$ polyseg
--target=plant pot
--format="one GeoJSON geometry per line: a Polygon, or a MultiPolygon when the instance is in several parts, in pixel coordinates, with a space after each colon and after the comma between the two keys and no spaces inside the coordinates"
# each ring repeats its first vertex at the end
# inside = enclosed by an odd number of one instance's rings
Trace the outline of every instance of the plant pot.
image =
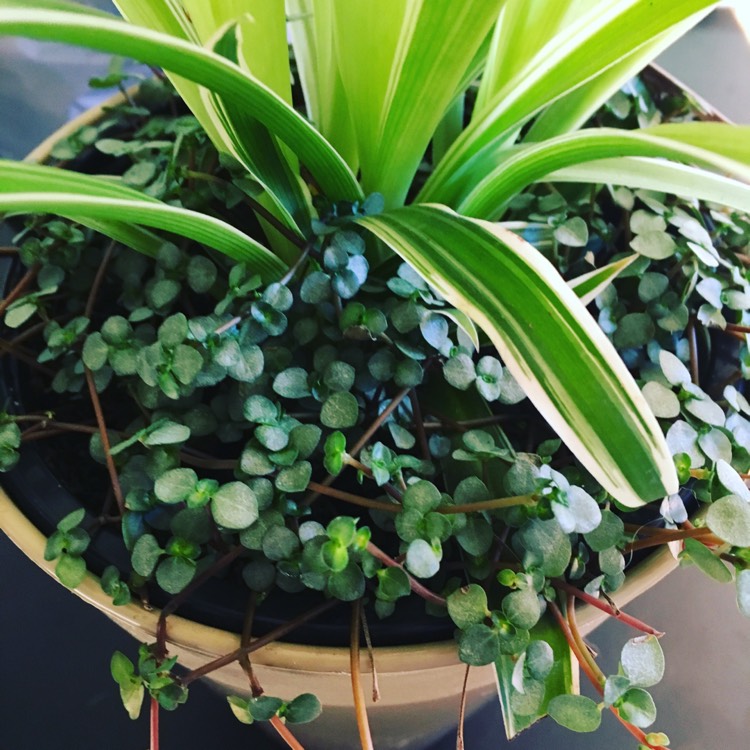
{"type": "MultiPolygon", "coordinates": [[[[466,666],[459,661],[453,640],[414,645],[374,648],[374,657],[382,698],[375,704],[368,699],[368,712],[377,748],[425,748],[456,723],[466,666]]],[[[275,642],[253,653],[253,664],[259,679],[269,694],[286,696],[306,692],[316,693],[324,707],[324,714],[312,724],[294,729],[307,748],[351,748],[357,745],[357,730],[352,707],[349,646],[335,647],[312,646],[275,642]]],[[[168,647],[184,667],[196,668],[239,647],[238,634],[172,615],[168,623],[168,647]]],[[[74,592],[140,641],[154,641],[159,612],[134,603],[115,608],[92,574],[74,592]]],[[[54,575],[54,563],[44,561],[45,536],[24,515],[4,491],[0,496],[0,527],[25,554],[50,575],[54,575]]],[[[649,588],[676,567],[676,561],[665,548],[635,567],[614,599],[621,607],[649,588]]],[[[468,712],[477,708],[495,692],[496,677],[492,667],[471,668],[468,683],[468,712]]],[[[54,142],[102,116],[103,108],[98,106],[60,129],[31,153],[28,160],[45,161],[54,142]]],[[[247,678],[238,664],[232,663],[209,675],[212,683],[225,693],[247,693],[247,678]]],[[[589,633],[608,616],[599,610],[587,606],[582,608],[578,618],[582,633],[589,633]]],[[[365,654],[361,660],[362,679],[365,695],[370,695],[370,667],[365,654]]]]}

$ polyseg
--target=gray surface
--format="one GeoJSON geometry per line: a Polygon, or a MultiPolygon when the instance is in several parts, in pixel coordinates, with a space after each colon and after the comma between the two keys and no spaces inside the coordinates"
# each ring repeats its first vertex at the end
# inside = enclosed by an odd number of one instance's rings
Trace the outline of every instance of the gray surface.
{"type": "MultiPolygon", "coordinates": [[[[133,653],[133,643],[106,620],[34,568],[4,537],[0,537],[0,625],[3,680],[0,684],[0,747],[12,750],[38,750],[52,746],[64,750],[131,750],[147,746],[146,719],[131,723],[120,706],[106,666],[115,647],[133,653]]],[[[665,681],[653,690],[660,712],[655,728],[669,733],[674,750],[745,747],[750,726],[750,659],[750,623],[737,614],[731,587],[707,582],[696,570],[681,570],[632,605],[629,611],[668,632],[662,643],[668,658],[665,681]],[[698,645],[710,634],[705,650],[698,645]]],[[[662,62],[738,122],[750,122],[750,101],[746,85],[750,64],[747,48],[725,16],[705,24],[663,57],[662,62]]],[[[9,95],[16,83],[14,77],[0,76],[0,147],[19,155],[65,117],[68,104],[86,85],[62,73],[62,58],[53,55],[53,73],[21,91],[23,101],[9,95]]],[[[252,727],[242,726],[232,718],[222,700],[200,685],[192,689],[189,705],[163,719],[162,748],[268,748],[270,743],[252,727]]],[[[512,745],[519,750],[551,746],[559,750],[635,747],[630,738],[608,714],[600,732],[594,735],[573,735],[548,721],[529,730],[512,745]]],[[[468,722],[466,741],[468,750],[504,747],[496,706],[489,706],[468,722]]],[[[618,623],[607,623],[591,639],[601,654],[615,658],[630,632],[618,623]]],[[[6,39],[0,42],[0,65],[12,53],[6,39]]],[[[454,750],[455,740],[448,736],[434,750],[454,750]]]]}

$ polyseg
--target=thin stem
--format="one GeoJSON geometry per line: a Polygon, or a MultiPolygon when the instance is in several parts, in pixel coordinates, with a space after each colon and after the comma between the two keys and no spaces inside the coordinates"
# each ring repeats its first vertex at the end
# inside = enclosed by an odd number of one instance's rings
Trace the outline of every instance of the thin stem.
{"type": "MultiPolygon", "coordinates": [[[[244,199],[253,210],[271,225],[283,236],[293,244],[297,246],[303,250],[306,244],[304,239],[280,221],[277,217],[261,204],[251,197],[245,194],[244,199]]],[[[230,183],[215,175],[203,172],[198,172],[193,170],[189,170],[184,173],[188,178],[225,185],[229,185],[230,183]]]]}
{"type": "Polygon", "coordinates": [[[365,610],[361,608],[361,622],[367,648],[372,678],[372,699],[374,703],[380,701],[380,695],[378,679],[378,675],[375,662],[374,653],[370,632],[365,610]]]}
{"type": "Polygon", "coordinates": [[[364,692],[361,684],[359,635],[360,627],[360,618],[362,605],[361,598],[352,604],[352,611],[350,631],[350,673],[356,721],[362,750],[374,750],[365,701],[364,692]]]}
{"type": "Polygon", "coordinates": [[[216,335],[221,335],[233,328],[235,326],[242,322],[243,318],[240,316],[236,316],[231,319],[225,323],[219,326],[212,332],[216,335]]]}
{"type": "Polygon", "coordinates": [[[201,456],[197,455],[191,451],[183,449],[180,453],[181,460],[184,464],[198,468],[214,470],[232,470],[236,468],[237,464],[237,460],[233,459],[219,459],[211,457],[201,456]]]}
{"type": "Polygon", "coordinates": [[[112,257],[117,242],[113,240],[109,244],[103,256],[92,284],[84,312],[85,317],[90,318],[93,312],[94,306],[105,275],[107,267],[112,257]]]}
{"type": "Polygon", "coordinates": [[[372,437],[399,405],[404,398],[409,394],[411,387],[406,387],[397,393],[385,409],[378,416],[353,447],[348,452],[350,456],[356,457],[361,450],[367,445],[372,437]]]}
{"type": "Polygon", "coordinates": [[[125,506],[124,499],[117,472],[110,450],[110,444],[106,425],[99,397],[96,388],[91,370],[87,367],[84,367],[85,376],[98,427],[107,468],[120,515],[124,515],[125,511],[125,506]]]}
{"type": "MultiPolygon", "coordinates": [[[[243,629],[241,637],[241,646],[246,648],[251,642],[252,627],[257,603],[257,592],[251,592],[243,624],[243,629]]],[[[279,736],[291,750],[305,750],[278,715],[274,715],[269,721],[279,736]]],[[[252,696],[257,697],[263,695],[264,691],[254,673],[248,654],[243,654],[238,660],[250,683],[252,696]]]]}
{"type": "Polygon", "coordinates": [[[0,315],[4,314],[9,306],[21,296],[31,284],[37,276],[41,268],[41,263],[37,262],[31,266],[5,298],[0,301],[0,315]]]}
{"type": "Polygon", "coordinates": [[[427,436],[425,430],[421,408],[416,389],[412,389],[410,400],[412,405],[414,422],[417,434],[417,438],[421,453],[424,460],[429,461],[431,456],[427,436]]]}
{"type": "Polygon", "coordinates": [[[461,696],[456,741],[456,750],[464,750],[464,729],[466,708],[467,690],[470,671],[470,665],[467,664],[466,666],[462,689],[461,696]]]}
{"type": "Polygon", "coordinates": [[[642,549],[658,546],[674,541],[680,541],[687,538],[696,538],[704,544],[718,546],[724,544],[723,540],[711,533],[705,534],[690,533],[695,530],[680,530],[674,534],[666,536],[650,536],[646,539],[642,539],[631,542],[623,547],[623,552],[627,553],[642,549]]]}
{"type": "Polygon", "coordinates": [[[304,251],[306,244],[305,239],[289,228],[284,224],[272,213],[256,200],[245,194],[244,199],[253,210],[257,214],[265,220],[269,224],[280,234],[290,242],[304,251]]]}
{"type": "Polygon", "coordinates": [[[581,653],[570,629],[568,622],[563,615],[556,603],[549,601],[548,606],[553,615],[576,658],[584,672],[593,685],[602,696],[604,682],[600,680],[599,675],[592,671],[583,653],[581,653]]]}
{"type": "Polygon", "coordinates": [[[295,262],[286,273],[279,281],[280,284],[287,285],[291,281],[307,260],[313,247],[313,243],[307,243],[302,252],[295,262]]]}
{"type": "MultiPolygon", "coordinates": [[[[344,463],[354,468],[369,478],[374,480],[374,471],[356,459],[353,458],[346,453],[343,457],[344,463]]],[[[389,483],[385,483],[382,488],[392,497],[399,502],[402,500],[402,492],[391,484],[389,483]]]]}
{"type": "Polygon", "coordinates": [[[682,539],[687,537],[698,538],[711,536],[712,533],[708,527],[697,527],[674,529],[667,529],[660,527],[648,526],[633,524],[625,524],[625,530],[635,535],[653,536],[657,536],[666,541],[670,541],[682,539]]]}
{"type": "Polygon", "coordinates": [[[443,607],[447,606],[446,599],[433,592],[424,586],[409,574],[401,563],[392,558],[371,542],[367,542],[367,551],[384,564],[389,567],[397,567],[402,569],[408,578],[411,590],[416,594],[426,600],[443,607]]]}
{"type": "Polygon", "coordinates": [[[321,483],[311,481],[308,484],[308,489],[316,493],[328,496],[357,506],[375,509],[391,513],[398,513],[400,510],[400,506],[393,504],[370,499],[368,498],[334,488],[321,483]]]}
{"type": "Polygon", "coordinates": [[[292,750],[304,750],[304,748],[298,740],[293,735],[291,731],[284,722],[278,715],[274,715],[270,720],[270,724],[272,725],[279,736],[288,746],[292,750]]]}
{"type": "Polygon", "coordinates": [[[592,673],[596,675],[598,683],[601,687],[600,691],[603,696],[603,689],[606,682],[606,677],[600,669],[584,641],[578,628],[575,612],[575,599],[573,595],[569,595],[566,608],[567,620],[571,634],[578,648],[578,653],[580,653],[589,665],[592,673]]]}
{"type": "Polygon", "coordinates": [[[150,750],[159,750],[159,706],[157,698],[152,697],[150,703],[150,750]]]}
{"type": "Polygon", "coordinates": [[[664,635],[663,631],[659,631],[636,618],[623,612],[617,608],[573,586],[567,582],[561,579],[554,579],[551,584],[557,589],[575,597],[605,612],[614,618],[640,631],[660,637],[664,635]]]}
{"type": "Polygon", "coordinates": [[[339,604],[339,600],[333,599],[322,603],[300,615],[275,628],[265,635],[261,636],[245,647],[241,647],[200,667],[189,672],[182,679],[182,684],[186,686],[198,679],[237,660],[244,654],[249,654],[262,648],[272,642],[278,640],[294,630],[301,625],[339,604]]]}
{"type": "MultiPolygon", "coordinates": [[[[257,592],[251,591],[248,601],[248,604],[243,622],[243,628],[241,636],[240,644],[243,648],[247,646],[251,643],[252,635],[252,629],[257,602],[257,592]]],[[[246,674],[250,683],[252,696],[259,697],[264,692],[254,673],[248,654],[243,654],[238,660],[241,667],[246,674]]]]}
{"type": "Polygon", "coordinates": [[[230,564],[246,550],[242,545],[237,545],[228,552],[218,559],[195,578],[178,594],[170,599],[161,611],[157,631],[157,639],[162,647],[166,639],[166,618],[171,615],[201,586],[230,564]]]}
{"type": "Polygon", "coordinates": [[[724,330],[731,332],[746,334],[744,333],[750,333],[750,326],[746,325],[727,323],[724,330]]]}
{"type": "Polygon", "coordinates": [[[477,512],[501,509],[523,505],[530,506],[537,504],[537,497],[534,493],[529,495],[514,496],[502,498],[497,498],[485,501],[480,501],[458,505],[447,505],[439,506],[436,511],[443,514],[451,514],[477,512]]]}
{"type": "Polygon", "coordinates": [[[699,366],[697,344],[697,339],[695,319],[691,319],[687,331],[686,330],[689,346],[690,366],[691,378],[693,383],[699,386],[699,366]]]}
{"type": "Polygon", "coordinates": [[[495,415],[467,420],[452,420],[446,416],[438,415],[438,421],[429,421],[424,423],[425,430],[431,431],[444,429],[446,426],[452,429],[460,432],[464,432],[474,428],[491,425],[498,424],[508,420],[508,415],[495,415]]]}
{"type": "Polygon", "coordinates": [[[29,350],[2,339],[0,339],[0,352],[12,354],[16,359],[22,362],[29,367],[43,374],[51,379],[56,375],[54,371],[38,363],[35,356],[29,350]]]}

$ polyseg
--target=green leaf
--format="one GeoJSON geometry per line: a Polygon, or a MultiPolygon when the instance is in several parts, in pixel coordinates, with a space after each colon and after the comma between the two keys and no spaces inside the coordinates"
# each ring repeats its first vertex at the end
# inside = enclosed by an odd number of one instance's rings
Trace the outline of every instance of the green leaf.
{"type": "MultiPolygon", "coordinates": [[[[486,175],[480,171],[482,178],[477,181],[479,167],[473,173],[475,181],[467,187],[469,191],[456,207],[463,214],[485,218],[496,218],[501,214],[510,199],[524,188],[560,170],[613,157],[659,157],[687,162],[702,167],[721,171],[740,180],[750,180],[747,155],[742,142],[747,138],[748,128],[720,128],[730,142],[738,144],[736,154],[731,154],[726,147],[719,153],[698,142],[698,131],[691,134],[694,145],[678,141],[681,125],[676,126],[658,126],[645,130],[628,131],[610,128],[591,128],[510,149],[486,165],[494,167],[486,175]],[[743,159],[736,157],[737,150],[743,159]]],[[[555,231],[558,241],[568,244],[557,234],[562,230],[567,238],[579,243],[587,239],[587,228],[577,216],[577,221],[571,219],[555,231]],[[570,221],[575,221],[575,231],[570,230],[570,221]]],[[[723,148],[716,142],[716,149],[723,148]]]]}
{"type": "Polygon", "coordinates": [[[211,507],[212,516],[218,525],[224,528],[232,530],[242,530],[253,524],[258,519],[258,503],[254,492],[244,482],[231,482],[221,486],[212,498],[211,507]]]}
{"type": "Polygon", "coordinates": [[[596,703],[590,698],[579,695],[560,695],[553,698],[548,705],[548,713],[558,724],[576,732],[588,732],[595,731],[601,723],[601,713],[596,703]]]}
{"type": "Polygon", "coordinates": [[[464,629],[470,625],[483,622],[489,615],[486,591],[482,587],[476,584],[471,584],[458,589],[447,597],[447,606],[449,615],[458,628],[464,629]]]}
{"type": "Polygon", "coordinates": [[[500,1],[469,0],[458,6],[421,0],[392,3],[386,14],[379,6],[366,3],[333,3],[338,70],[353,122],[365,193],[381,192],[388,207],[402,203],[429,142],[445,112],[459,89],[499,11],[500,1]]]}
{"type": "Polygon", "coordinates": [[[745,212],[750,212],[750,186],[742,182],[698,168],[656,159],[624,157],[604,159],[560,170],[548,176],[549,181],[622,185],[637,189],[644,189],[716,203],[745,212]]]}
{"type": "Polygon", "coordinates": [[[359,406],[356,397],[351,393],[344,391],[340,391],[332,394],[323,404],[320,417],[322,423],[327,427],[334,429],[344,429],[355,425],[359,416],[359,406]]]}
{"type": "Polygon", "coordinates": [[[190,428],[185,425],[168,420],[164,420],[152,425],[148,430],[142,440],[143,444],[147,446],[170,445],[187,441],[190,437],[191,433],[190,428]]]}
{"type": "Polygon", "coordinates": [[[642,687],[650,687],[660,682],[664,674],[665,663],[662,649],[657,638],[651,634],[630,639],[622,649],[620,660],[623,672],[633,686],[642,687]]]}
{"type": "Polygon", "coordinates": [[[282,469],[279,473],[275,481],[275,485],[278,490],[289,493],[302,492],[306,490],[312,474],[312,465],[307,461],[300,461],[289,467],[282,469]]]}
{"type": "Polygon", "coordinates": [[[502,603],[503,614],[512,625],[520,629],[529,630],[538,622],[542,612],[540,602],[535,590],[529,586],[519,590],[513,591],[505,596],[502,603]]]}
{"type": "Polygon", "coordinates": [[[622,503],[632,507],[677,491],[677,473],[657,422],[611,343],[559,275],[533,247],[497,226],[465,219],[437,206],[418,206],[358,220],[399,253],[450,302],[469,313],[491,339],[503,361],[534,404],[593,476],[622,503]],[[613,403],[605,415],[596,404],[613,403]]]}
{"type": "Polygon", "coordinates": [[[405,596],[409,596],[411,590],[409,578],[406,572],[401,567],[389,567],[379,570],[377,573],[378,589],[377,587],[377,598],[381,600],[391,602],[405,596]]]}
{"type": "Polygon", "coordinates": [[[282,525],[275,525],[270,528],[264,536],[262,542],[263,553],[271,560],[276,561],[288,559],[292,557],[299,548],[300,544],[299,539],[295,533],[282,525]]]}
{"type": "Polygon", "coordinates": [[[697,567],[710,577],[722,583],[728,582],[732,580],[732,576],[730,571],[722,560],[715,554],[699,541],[691,538],[688,538],[683,541],[684,549],[681,554],[686,556],[695,563],[697,567]]]}
{"type": "Polygon", "coordinates": [[[610,510],[606,509],[601,511],[602,515],[602,519],[598,527],[591,531],[585,534],[585,539],[590,548],[595,552],[600,552],[616,545],[621,541],[624,533],[624,524],[621,518],[610,510]]]}
{"type": "Polygon", "coordinates": [[[510,656],[500,656],[495,664],[506,735],[510,739],[542,717],[546,715],[548,703],[554,696],[572,693],[577,682],[577,664],[574,664],[569,646],[559,627],[549,614],[545,614],[531,632],[532,640],[527,647],[525,653],[526,671],[532,679],[544,679],[544,692],[541,702],[537,703],[530,709],[526,706],[518,706],[517,697],[518,693],[513,684],[513,676],[517,662],[510,656]],[[551,669],[547,672],[551,659],[551,669]],[[538,662],[538,666],[532,666],[538,662]]]}
{"type": "Polygon", "coordinates": [[[532,678],[536,680],[544,680],[548,677],[554,666],[554,652],[552,648],[546,641],[540,640],[534,640],[529,645],[524,653],[525,657],[525,669],[532,678]]]}
{"type": "Polygon", "coordinates": [[[497,660],[500,654],[499,642],[497,634],[493,629],[483,623],[476,623],[462,630],[458,636],[459,657],[464,663],[474,666],[480,666],[493,663],[497,660]]]}
{"type": "Polygon", "coordinates": [[[190,42],[95,14],[71,10],[29,9],[19,2],[19,7],[0,7],[0,33],[75,44],[134,58],[146,64],[157,66],[202,85],[251,115],[283,141],[294,144],[295,152],[310,171],[325,194],[332,200],[357,200],[363,197],[354,177],[339,156],[308,122],[265,86],[225,58],[190,42]]]}
{"type": "Polygon", "coordinates": [[[405,510],[413,510],[418,512],[423,515],[435,510],[442,503],[442,495],[436,486],[432,483],[426,480],[419,480],[408,486],[402,497],[402,505],[405,510]]]}
{"type": "Polygon", "coordinates": [[[365,589],[365,580],[364,575],[360,567],[351,560],[346,568],[341,571],[331,573],[326,584],[326,590],[329,595],[334,597],[343,601],[355,601],[363,596],[365,589]]]}
{"type": "Polygon", "coordinates": [[[139,537],[134,546],[131,555],[131,561],[134,571],[140,575],[146,578],[150,577],[160,557],[164,552],[159,545],[155,537],[151,534],[144,534],[139,537]]]}
{"type": "Polygon", "coordinates": [[[64,532],[68,532],[79,525],[83,520],[86,512],[84,508],[79,508],[63,517],[57,524],[57,530],[64,532]]]}
{"type": "Polygon", "coordinates": [[[526,550],[524,557],[524,566],[529,567],[538,567],[546,577],[557,577],[563,575],[569,564],[572,550],[569,537],[562,529],[557,521],[553,519],[543,521],[534,519],[525,524],[518,532],[518,539],[526,550]]]}
{"type": "Polygon", "coordinates": [[[135,675],[132,662],[121,652],[117,651],[112,656],[110,667],[111,674],[119,686],[121,699],[130,718],[135,719],[139,717],[145,691],[142,679],[135,675]]]}
{"type": "Polygon", "coordinates": [[[623,719],[638,727],[644,728],[649,726],[656,720],[656,708],[652,697],[648,692],[640,688],[631,688],[624,693],[617,703],[618,710],[623,719]]]}
{"type": "Polygon", "coordinates": [[[706,522],[709,528],[720,538],[734,546],[745,547],[750,546],[750,502],[735,495],[729,495],[716,501],[709,506],[706,517],[706,522]]]}
{"type": "Polygon", "coordinates": [[[59,560],[55,568],[55,572],[59,580],[68,588],[73,589],[82,583],[86,576],[87,569],[85,561],[79,556],[63,552],[60,556],[59,560]]]}
{"type": "Polygon", "coordinates": [[[405,564],[408,570],[417,577],[422,578],[430,578],[438,572],[440,561],[433,548],[429,543],[422,539],[416,539],[409,543],[406,554],[405,564]]]}
{"type": "Polygon", "coordinates": [[[156,569],[156,580],[160,587],[169,594],[177,594],[185,588],[195,575],[196,570],[196,566],[194,561],[181,557],[168,557],[161,561],[156,569]]]}
{"type": "MultiPolygon", "coordinates": [[[[36,170],[31,174],[18,175],[19,165],[0,159],[0,211],[10,211],[36,213],[55,213],[96,229],[141,251],[144,247],[138,236],[136,242],[131,242],[120,230],[130,224],[157,228],[183,236],[217,249],[235,259],[252,263],[259,273],[268,278],[280,275],[285,266],[270,251],[255,240],[222,220],[201,213],[151,200],[123,186],[115,193],[101,187],[102,181],[79,174],[77,179],[68,181],[64,176],[74,173],[39,165],[22,165],[21,170],[36,170]],[[82,185],[81,177],[88,178],[82,185]]],[[[0,33],[4,10],[0,7],[0,33]]]]}
{"type": "Polygon", "coordinates": [[[443,374],[447,382],[455,388],[462,390],[466,390],[476,381],[476,372],[473,360],[467,354],[460,353],[449,358],[445,363],[443,367],[443,374]]]}
{"type": "Polygon", "coordinates": [[[158,499],[162,502],[169,504],[174,504],[185,500],[190,493],[192,493],[198,480],[198,476],[194,470],[189,468],[177,468],[170,470],[159,476],[155,483],[154,491],[158,499]]]}
{"type": "Polygon", "coordinates": [[[697,23],[697,13],[711,5],[710,0],[684,0],[665,9],[663,13],[654,14],[650,0],[623,0],[614,5],[599,3],[576,4],[574,13],[567,3],[558,11],[554,10],[557,3],[547,2],[536,11],[544,14],[541,21],[527,29],[518,63],[510,56],[518,47],[506,40],[499,29],[497,69],[501,71],[486,101],[434,171],[418,197],[419,201],[441,201],[454,203],[464,184],[476,184],[492,165],[494,156],[535,113],[622,60],[628,54],[655,37],[686,21],[692,15],[697,23]],[[571,14],[558,29],[546,16],[559,17],[567,13],[571,14]],[[500,66],[508,66],[510,73],[500,66]]]}
{"type": "Polygon", "coordinates": [[[227,699],[230,709],[237,720],[244,724],[253,724],[254,717],[249,712],[247,700],[235,695],[228,695],[227,699]]]}
{"type": "Polygon", "coordinates": [[[322,713],[322,707],[320,702],[314,694],[306,693],[298,696],[288,703],[283,710],[283,716],[289,723],[296,724],[308,723],[316,719],[322,713]]]}
{"type": "Polygon", "coordinates": [[[308,374],[303,368],[297,367],[290,367],[277,374],[273,382],[273,390],[279,395],[285,398],[296,399],[300,399],[310,395],[310,389],[308,385],[308,374]]]}

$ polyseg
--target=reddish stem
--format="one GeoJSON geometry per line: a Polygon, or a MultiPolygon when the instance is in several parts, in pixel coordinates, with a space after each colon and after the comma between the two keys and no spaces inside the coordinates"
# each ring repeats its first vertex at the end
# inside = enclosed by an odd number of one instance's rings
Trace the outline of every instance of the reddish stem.
{"type": "Polygon", "coordinates": [[[318,494],[322,494],[357,506],[375,509],[391,513],[398,513],[402,508],[398,505],[375,500],[337,489],[324,484],[311,481],[308,484],[308,488],[318,494]]]}
{"type": "Polygon", "coordinates": [[[36,262],[31,266],[5,298],[0,301],[0,316],[4,313],[12,303],[18,299],[36,278],[41,268],[41,263],[36,262]]]}
{"type": "Polygon", "coordinates": [[[426,600],[443,607],[447,606],[446,599],[428,589],[420,583],[407,572],[402,564],[392,558],[371,542],[368,542],[366,550],[384,564],[389,567],[397,567],[402,569],[406,574],[409,580],[411,590],[416,594],[426,600]]]}
{"type": "Polygon", "coordinates": [[[339,604],[338,600],[332,599],[319,605],[275,628],[268,633],[258,638],[246,647],[241,647],[198,668],[191,671],[183,677],[182,684],[186,686],[209,673],[238,660],[244,654],[249,654],[283,637],[301,625],[339,604]]]}
{"type": "MultiPolygon", "coordinates": [[[[572,632],[568,622],[554,602],[549,602],[548,605],[580,666],[599,694],[603,696],[604,684],[601,673],[597,674],[591,667],[588,660],[581,650],[572,632]]],[[[644,746],[653,750],[670,750],[666,748],[657,748],[647,742],[645,733],[639,728],[634,726],[621,717],[618,710],[613,706],[609,706],[612,712],[634,738],[644,746]]]]}
{"type": "Polygon", "coordinates": [[[562,580],[553,580],[552,585],[559,590],[567,593],[605,612],[614,618],[640,631],[660,637],[664,635],[663,631],[659,631],[636,618],[623,612],[617,608],[573,586],[567,582],[562,580]]]}
{"type": "Polygon", "coordinates": [[[360,619],[362,603],[360,599],[353,603],[350,630],[350,673],[356,721],[362,750],[374,750],[365,701],[364,692],[361,684],[360,671],[360,650],[359,641],[360,619]]]}
{"type": "Polygon", "coordinates": [[[107,468],[120,515],[124,515],[125,511],[125,505],[121,487],[114,462],[110,452],[110,444],[103,412],[101,407],[101,403],[98,395],[91,370],[86,366],[84,370],[91,401],[95,414],[101,440],[107,468]]]}
{"type": "Polygon", "coordinates": [[[158,700],[152,696],[150,704],[150,750],[159,750],[159,707],[158,700]]]}

